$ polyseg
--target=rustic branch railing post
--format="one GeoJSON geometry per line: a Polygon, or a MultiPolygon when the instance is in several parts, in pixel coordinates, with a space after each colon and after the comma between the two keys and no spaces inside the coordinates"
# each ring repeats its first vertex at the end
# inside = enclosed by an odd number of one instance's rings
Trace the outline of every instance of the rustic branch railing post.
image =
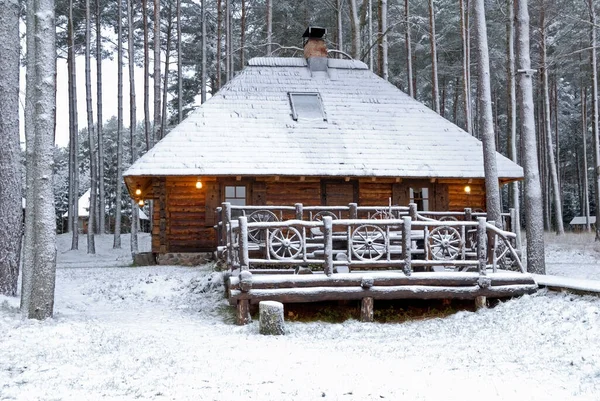
{"type": "Polygon", "coordinates": [[[227,246],[228,244],[228,229],[231,218],[231,207],[230,203],[226,202],[223,202],[222,205],[221,212],[222,234],[222,240],[224,245],[227,246]]]}
{"type": "Polygon", "coordinates": [[[403,225],[402,248],[402,255],[405,263],[403,268],[405,275],[409,276],[412,272],[412,265],[411,267],[412,260],[411,242],[412,243],[411,237],[411,233],[412,221],[410,217],[403,217],[403,225]]]}
{"type": "Polygon", "coordinates": [[[325,260],[324,271],[327,276],[332,276],[333,272],[333,221],[332,217],[328,216],[324,216],[323,219],[324,245],[324,258],[325,260]]]}
{"type": "Polygon", "coordinates": [[[249,269],[248,238],[248,224],[246,216],[241,216],[238,218],[239,226],[239,255],[240,267],[241,271],[249,269]]]}
{"type": "MultiPolygon", "coordinates": [[[[487,263],[493,263],[494,256],[496,243],[495,240],[495,234],[494,232],[490,230],[491,231],[487,231],[487,263]]],[[[497,227],[495,221],[487,221],[487,223],[497,227]]]]}
{"type": "Polygon", "coordinates": [[[486,251],[487,234],[486,225],[486,218],[482,217],[477,218],[478,223],[477,232],[477,247],[478,269],[480,275],[486,275],[487,256],[486,251]]]}
{"type": "Polygon", "coordinates": [[[514,240],[514,245],[516,249],[520,250],[521,248],[521,243],[520,226],[519,217],[516,209],[514,208],[510,208],[509,213],[510,211],[510,231],[516,234],[516,236],[514,240]]]}
{"type": "Polygon", "coordinates": [[[296,203],[295,206],[295,218],[298,220],[303,220],[303,204],[301,203],[296,203]]]}
{"type": "Polygon", "coordinates": [[[350,203],[349,206],[349,218],[352,219],[358,219],[358,207],[357,203],[350,203]]]}
{"type": "Polygon", "coordinates": [[[464,210],[465,218],[464,216],[464,221],[472,221],[472,209],[470,208],[465,208],[464,210]]]}
{"type": "Polygon", "coordinates": [[[410,203],[409,206],[409,216],[410,216],[412,220],[417,221],[418,219],[417,217],[418,213],[417,204],[415,203],[410,203]]]}

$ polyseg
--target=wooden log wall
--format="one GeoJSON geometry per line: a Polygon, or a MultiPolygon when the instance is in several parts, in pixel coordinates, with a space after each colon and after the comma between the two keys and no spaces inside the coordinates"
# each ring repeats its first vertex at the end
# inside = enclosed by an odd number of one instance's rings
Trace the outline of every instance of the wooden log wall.
{"type": "Polygon", "coordinates": [[[485,210],[486,205],[485,194],[485,184],[483,180],[473,180],[470,184],[468,180],[439,180],[440,183],[447,184],[448,188],[448,197],[449,201],[448,208],[451,211],[459,211],[465,208],[480,209],[485,210]],[[472,192],[466,193],[464,189],[466,185],[470,186],[472,192]]]}

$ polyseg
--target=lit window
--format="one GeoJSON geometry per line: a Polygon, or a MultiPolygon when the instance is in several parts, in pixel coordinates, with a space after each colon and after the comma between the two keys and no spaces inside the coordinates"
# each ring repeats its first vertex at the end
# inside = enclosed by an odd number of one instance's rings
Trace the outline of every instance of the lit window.
{"type": "Polygon", "coordinates": [[[429,188],[423,187],[425,188],[414,188],[410,187],[410,203],[415,203],[417,206],[417,210],[424,211],[429,210],[429,188]]]}
{"type": "Polygon", "coordinates": [[[225,186],[225,201],[232,205],[239,206],[246,206],[246,186],[225,186]]]}
{"type": "Polygon", "coordinates": [[[294,120],[303,119],[317,119],[327,121],[326,116],[323,110],[322,102],[319,93],[289,93],[290,102],[292,110],[292,116],[294,120]]]}

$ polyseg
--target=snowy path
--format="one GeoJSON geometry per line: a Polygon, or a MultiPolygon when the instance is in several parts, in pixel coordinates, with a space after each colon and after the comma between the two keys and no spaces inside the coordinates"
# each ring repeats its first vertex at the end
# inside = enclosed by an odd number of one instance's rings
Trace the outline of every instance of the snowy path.
{"type": "Polygon", "coordinates": [[[223,299],[217,277],[206,270],[176,267],[93,269],[59,269],[57,284],[56,320],[41,322],[21,321],[15,308],[16,300],[0,302],[0,400],[131,400],[138,399],[161,400],[344,400],[355,401],[388,399],[429,400],[597,400],[600,393],[600,299],[553,294],[526,296],[478,313],[460,312],[450,317],[397,324],[364,324],[352,321],[341,324],[311,323],[288,323],[289,334],[284,337],[265,337],[258,335],[257,323],[242,327],[232,325],[232,312],[223,299]]]}

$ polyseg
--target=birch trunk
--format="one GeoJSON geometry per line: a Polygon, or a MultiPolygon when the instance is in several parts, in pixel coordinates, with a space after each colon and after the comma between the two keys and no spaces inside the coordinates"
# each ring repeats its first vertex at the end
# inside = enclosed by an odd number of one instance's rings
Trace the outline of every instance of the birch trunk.
{"type": "Polygon", "coordinates": [[[595,179],[594,178],[595,192],[596,217],[597,221],[595,227],[595,241],[600,241],[600,213],[598,212],[600,209],[600,163],[599,128],[598,91],[597,61],[596,38],[596,15],[593,0],[589,0],[590,24],[591,50],[592,84],[592,132],[594,155],[595,179]]]}
{"type": "Polygon", "coordinates": [[[542,67],[542,85],[544,109],[544,115],[545,133],[547,160],[549,166],[550,180],[552,187],[555,214],[556,230],[557,235],[564,235],[564,228],[562,214],[562,208],[561,197],[556,164],[554,153],[552,137],[550,105],[548,82],[548,72],[546,35],[545,16],[545,6],[543,2],[540,15],[541,19],[541,28],[540,33],[541,37],[542,67]]]}
{"type": "MultiPolygon", "coordinates": [[[[517,142],[517,115],[516,94],[515,71],[514,34],[514,0],[507,0],[507,73],[508,95],[508,126],[509,130],[508,135],[508,153],[509,157],[513,162],[518,163],[517,142]]],[[[509,184],[509,206],[515,210],[516,217],[519,221],[517,227],[519,227],[516,233],[517,237],[517,245],[520,249],[521,243],[519,185],[518,180],[509,184]]]]}
{"type": "Polygon", "coordinates": [[[154,51],[154,75],[153,79],[154,87],[154,111],[153,109],[154,117],[153,123],[154,135],[154,143],[158,142],[162,138],[164,134],[161,130],[161,56],[160,52],[161,48],[160,21],[160,0],[154,0],[154,22],[153,29],[154,51]]]}
{"type": "Polygon", "coordinates": [[[143,35],[144,73],[144,100],[143,104],[144,112],[144,129],[146,144],[146,152],[152,147],[152,139],[150,131],[149,90],[149,74],[150,76],[149,68],[149,34],[147,0],[142,0],[143,35]]]}
{"type": "Polygon", "coordinates": [[[78,211],[79,189],[79,166],[78,162],[79,150],[78,123],[76,72],[76,61],[74,35],[73,0],[69,0],[68,47],[69,92],[70,122],[70,139],[69,143],[70,147],[70,196],[73,196],[69,201],[69,216],[73,218],[70,221],[70,229],[72,233],[71,250],[77,250],[79,242],[79,220],[78,211]]]}
{"type": "Polygon", "coordinates": [[[407,84],[409,95],[415,99],[415,89],[413,85],[413,76],[412,53],[411,35],[410,14],[410,7],[409,0],[405,0],[404,4],[405,20],[405,41],[406,53],[407,75],[407,84]]]}
{"type": "Polygon", "coordinates": [[[432,62],[432,103],[434,111],[440,114],[440,104],[439,91],[438,78],[437,55],[436,35],[435,30],[434,0],[429,0],[428,7],[429,5],[429,22],[430,28],[429,32],[430,36],[431,58],[432,62]]]}
{"type": "Polygon", "coordinates": [[[494,127],[492,105],[487,34],[484,0],[475,0],[474,8],[475,26],[478,47],[478,61],[477,65],[478,73],[478,85],[480,96],[479,101],[481,113],[480,129],[483,145],[483,152],[485,179],[487,219],[493,221],[500,226],[501,224],[501,215],[500,196],[496,154],[494,127]]]}
{"type": "Polygon", "coordinates": [[[206,57],[207,46],[206,33],[207,35],[206,24],[206,0],[201,0],[201,4],[202,44],[201,72],[201,103],[206,102],[207,95],[206,91],[207,81],[207,55],[206,57]]]}
{"type": "Polygon", "coordinates": [[[267,0],[266,3],[266,9],[267,7],[266,16],[267,38],[267,56],[271,56],[272,54],[272,26],[273,4],[273,0],[267,0]]]}
{"type": "MultiPolygon", "coordinates": [[[[182,103],[183,99],[182,95],[183,91],[182,78],[182,45],[181,47],[182,39],[181,16],[181,0],[177,0],[176,6],[177,22],[177,88],[178,86],[177,94],[178,98],[177,105],[178,114],[177,112],[178,122],[180,124],[183,118],[182,113],[182,103]]],[[[217,77],[220,82],[220,67],[219,69],[220,62],[219,55],[216,62],[217,66],[217,77]]],[[[220,37],[219,39],[219,47],[220,45],[220,37]]]]}
{"type": "Polygon", "coordinates": [[[106,231],[105,223],[106,221],[106,205],[105,196],[104,173],[104,147],[102,129],[103,120],[102,113],[102,59],[101,22],[101,0],[96,0],[96,45],[97,85],[97,127],[98,161],[98,205],[96,209],[97,223],[97,232],[103,235],[106,231]]]}
{"type": "Polygon", "coordinates": [[[117,170],[115,204],[115,225],[113,233],[113,249],[121,249],[121,225],[122,209],[121,204],[122,200],[123,160],[123,48],[122,44],[123,38],[122,26],[123,18],[123,7],[122,0],[118,0],[118,17],[117,60],[118,64],[117,72],[118,76],[117,91],[117,99],[118,103],[117,116],[117,170]]]}
{"type": "Polygon", "coordinates": [[[27,200],[26,235],[24,253],[24,269],[21,309],[25,316],[40,320],[53,316],[56,261],[55,235],[56,230],[52,176],[55,109],[56,59],[54,6],[54,0],[27,0],[27,72],[26,105],[26,133],[28,153],[27,173],[28,181],[27,200]]]}
{"type": "Polygon", "coordinates": [[[89,205],[87,237],[88,240],[87,253],[91,254],[95,254],[95,241],[94,237],[96,209],[97,207],[97,181],[96,150],[92,103],[91,72],[91,65],[90,50],[91,52],[90,0],[86,0],[85,4],[86,10],[85,35],[86,46],[85,47],[85,66],[86,98],[87,124],[89,143],[90,173],[90,200],[89,205]]]}
{"type": "MultiPolygon", "coordinates": [[[[131,160],[131,165],[136,159],[135,137],[136,129],[136,97],[135,86],[134,63],[134,35],[133,12],[133,7],[132,0],[127,0],[128,10],[128,45],[130,96],[130,138],[131,160]]],[[[131,199],[131,208],[132,210],[130,224],[131,234],[130,247],[132,254],[138,253],[138,237],[137,239],[138,228],[139,210],[137,205],[135,199],[131,199]]]]}
{"type": "Polygon", "coordinates": [[[465,9],[465,0],[460,0],[460,13],[461,33],[462,51],[463,49],[462,58],[463,93],[465,122],[465,130],[473,135],[473,133],[471,110],[470,79],[470,74],[469,45],[468,36],[469,36],[467,19],[468,9],[465,9]]]}
{"type": "Polygon", "coordinates": [[[350,11],[352,32],[352,57],[355,59],[360,59],[360,51],[361,47],[360,34],[360,26],[358,14],[358,9],[356,0],[349,0],[350,11]]]}
{"type": "Polygon", "coordinates": [[[540,184],[535,129],[532,74],[530,56],[529,23],[529,16],[527,0],[516,0],[516,19],[517,67],[519,78],[518,102],[520,112],[522,152],[522,163],[524,168],[525,178],[524,200],[526,223],[527,245],[527,268],[529,272],[541,274],[545,274],[545,261],[544,250],[542,196],[540,184]]]}
{"type": "Polygon", "coordinates": [[[9,0],[0,2],[0,60],[0,139],[0,169],[2,173],[0,177],[0,295],[16,296],[19,271],[22,234],[22,208],[20,158],[19,113],[19,87],[20,55],[19,18],[20,8],[18,0],[9,0]]]}

